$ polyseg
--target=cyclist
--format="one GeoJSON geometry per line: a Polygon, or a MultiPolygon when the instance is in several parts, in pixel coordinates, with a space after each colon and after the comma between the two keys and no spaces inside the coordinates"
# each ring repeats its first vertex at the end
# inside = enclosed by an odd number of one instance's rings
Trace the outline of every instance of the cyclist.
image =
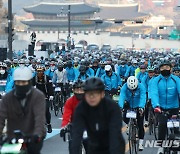
{"type": "Polygon", "coordinates": [[[105,74],[105,69],[104,69],[106,64],[105,63],[104,61],[100,61],[100,67],[98,68],[95,76],[98,77],[102,78],[100,77],[105,74]]]}
{"type": "Polygon", "coordinates": [[[32,143],[28,143],[27,147],[28,153],[35,154],[40,154],[41,149],[43,144],[43,140],[46,134],[46,131],[44,126],[45,124],[45,98],[43,94],[38,90],[32,87],[31,82],[32,77],[32,73],[30,69],[26,67],[19,67],[14,71],[13,78],[15,82],[15,88],[10,92],[3,97],[1,102],[0,103],[0,136],[2,136],[2,132],[5,125],[5,120],[7,120],[7,135],[10,140],[14,137],[14,130],[19,130],[28,135],[32,137],[31,139],[32,143]]]}
{"type": "Polygon", "coordinates": [[[173,74],[179,77],[180,77],[180,68],[178,67],[174,67],[173,70],[173,74]]]}
{"type": "Polygon", "coordinates": [[[75,78],[76,82],[78,80],[86,81],[85,80],[90,77],[90,75],[86,73],[86,66],[82,65],[81,65],[79,69],[79,71],[76,76],[76,80],[75,78]]]}
{"type": "Polygon", "coordinates": [[[92,64],[92,68],[94,71],[94,73],[95,75],[99,67],[98,64],[99,66],[99,61],[96,59],[94,59],[92,64]]]}
{"type": "Polygon", "coordinates": [[[54,72],[56,69],[55,61],[53,58],[50,63],[50,68],[46,70],[45,71],[45,75],[49,77],[50,79],[51,80],[52,80],[54,73],[54,72]]]}
{"type": "Polygon", "coordinates": [[[89,77],[93,77],[95,73],[93,69],[91,68],[90,67],[90,62],[89,61],[85,61],[83,64],[86,68],[86,73],[89,77]]]}
{"type": "Polygon", "coordinates": [[[67,64],[67,65],[66,69],[68,82],[73,82],[75,79],[76,75],[76,71],[73,66],[72,63],[72,61],[68,61],[67,64]]]}
{"type": "Polygon", "coordinates": [[[128,64],[127,66],[125,61],[122,61],[119,66],[118,69],[117,74],[122,78],[126,77],[125,76],[125,74],[128,68],[128,64]]]}
{"type": "Polygon", "coordinates": [[[75,60],[74,63],[74,69],[79,69],[79,64],[77,60],[75,60]]]}
{"type": "Polygon", "coordinates": [[[73,122],[72,131],[73,129],[72,136],[73,140],[72,141],[72,154],[79,154],[79,149],[81,145],[82,136],[85,129],[87,130],[88,138],[88,153],[91,154],[124,154],[125,152],[125,143],[121,132],[122,122],[121,112],[117,104],[112,100],[106,97],[105,96],[105,88],[104,84],[100,78],[97,78],[93,77],[88,79],[85,82],[84,88],[85,94],[85,98],[77,107],[74,115],[73,122]]]}
{"type": "MultiPolygon", "coordinates": [[[[74,115],[75,110],[77,106],[80,102],[81,101],[82,101],[84,97],[83,82],[84,81],[79,80],[75,82],[73,86],[73,91],[74,95],[67,100],[64,107],[64,111],[61,127],[60,136],[63,137],[65,135],[67,127],[68,124],[72,124],[72,120],[74,115]]],[[[70,153],[72,153],[71,148],[71,142],[72,142],[70,139],[69,144],[69,149],[70,153]]],[[[85,144],[84,145],[87,151],[87,148],[85,144]]],[[[72,136],[72,130],[70,130],[71,134],[72,136]]],[[[86,142],[85,140],[84,143],[86,142]]]]}
{"type": "Polygon", "coordinates": [[[0,62],[0,92],[2,92],[2,95],[12,90],[14,86],[14,82],[13,79],[12,74],[8,73],[7,67],[6,63],[2,62],[0,62]]]}
{"type": "Polygon", "coordinates": [[[51,114],[49,110],[50,106],[50,101],[48,100],[53,100],[54,91],[53,89],[52,82],[49,77],[50,76],[45,75],[45,67],[41,66],[37,66],[36,70],[37,72],[36,76],[34,77],[35,83],[36,88],[43,92],[46,97],[46,120],[47,128],[47,132],[50,133],[52,132],[51,121],[51,114]]]}
{"type": "Polygon", "coordinates": [[[148,124],[148,111],[149,107],[151,104],[151,100],[150,91],[153,90],[153,87],[151,87],[152,82],[154,78],[155,73],[154,70],[156,68],[149,66],[147,69],[148,74],[142,78],[142,82],[141,82],[144,86],[146,89],[147,101],[145,111],[145,120],[144,124],[147,128],[148,124]]]}
{"type": "MultiPolygon", "coordinates": [[[[154,109],[155,113],[160,113],[163,111],[169,111],[170,115],[170,116],[178,114],[180,108],[179,103],[180,105],[179,97],[180,99],[180,78],[172,74],[171,75],[172,69],[172,67],[170,63],[166,61],[162,62],[160,66],[159,66],[161,74],[153,80],[152,85],[153,89],[151,92],[152,105],[154,109]]],[[[167,118],[166,116],[162,114],[158,114],[158,124],[159,122],[158,129],[158,139],[161,140],[165,140],[167,128],[167,118]]],[[[163,148],[161,148],[160,151],[163,151],[163,148]]]]}
{"type": "Polygon", "coordinates": [[[65,88],[67,87],[65,87],[67,83],[67,73],[66,69],[63,68],[63,63],[58,63],[57,68],[59,69],[55,70],[54,75],[52,80],[53,84],[57,85],[55,86],[60,86],[61,89],[64,96],[65,98],[66,94],[65,88]]]}
{"type": "Polygon", "coordinates": [[[120,89],[121,84],[121,80],[119,76],[115,73],[112,71],[112,69],[111,65],[106,65],[105,68],[106,73],[100,78],[103,80],[103,81],[105,85],[106,86],[105,91],[106,96],[111,97],[115,94],[117,94],[118,90],[119,89],[120,89]]]}
{"type": "Polygon", "coordinates": [[[48,70],[50,66],[50,65],[49,61],[45,61],[44,66],[45,64],[45,70],[48,70]]]}
{"type": "Polygon", "coordinates": [[[110,65],[112,69],[113,72],[115,72],[115,68],[113,64],[112,58],[107,58],[106,62],[108,66],[109,65],[110,65]]]}
{"type": "Polygon", "coordinates": [[[137,64],[138,64],[137,60],[133,59],[132,61],[132,65],[130,65],[126,71],[125,76],[125,77],[134,76],[135,75],[135,71],[138,67],[137,64]]]}
{"type": "Polygon", "coordinates": [[[18,68],[18,59],[14,59],[13,62],[12,66],[11,66],[14,70],[17,66],[18,68]]]}
{"type": "Polygon", "coordinates": [[[131,76],[127,79],[127,83],[125,83],[121,89],[119,103],[120,108],[124,109],[123,115],[123,119],[126,124],[130,123],[129,122],[129,119],[127,118],[126,117],[127,110],[132,109],[136,109],[138,110],[137,115],[137,123],[139,130],[138,128],[139,145],[139,149],[141,152],[144,148],[143,149],[144,131],[144,124],[143,126],[144,120],[144,111],[146,100],[146,91],[144,86],[142,85],[144,84],[139,83],[136,77],[132,76],[131,76]],[[125,101],[127,102],[125,106],[125,101]]]}
{"type": "Polygon", "coordinates": [[[146,66],[145,65],[141,65],[140,68],[140,72],[136,75],[138,76],[136,76],[139,82],[141,83],[143,78],[143,77],[147,75],[146,68],[146,66]]]}
{"type": "Polygon", "coordinates": [[[19,63],[19,67],[25,67],[25,59],[20,59],[18,65],[19,63]]]}

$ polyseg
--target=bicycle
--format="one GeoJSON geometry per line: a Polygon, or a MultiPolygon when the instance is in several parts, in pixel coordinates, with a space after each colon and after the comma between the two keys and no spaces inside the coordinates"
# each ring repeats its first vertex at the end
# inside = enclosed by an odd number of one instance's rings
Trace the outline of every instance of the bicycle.
{"type": "Polygon", "coordinates": [[[63,114],[64,100],[63,93],[62,92],[62,88],[58,86],[55,88],[55,93],[53,101],[53,105],[55,116],[58,116],[59,112],[60,110],[62,115],[63,114]]]}
{"type": "Polygon", "coordinates": [[[2,140],[1,146],[0,149],[0,153],[3,154],[28,154],[27,148],[27,144],[33,142],[32,137],[24,135],[20,130],[15,130],[14,132],[14,136],[16,136],[12,139],[7,138],[9,137],[4,137],[2,140]]]}
{"type": "Polygon", "coordinates": [[[137,110],[127,110],[126,117],[127,118],[129,118],[130,119],[129,124],[129,130],[128,134],[129,148],[130,154],[135,154],[133,153],[137,154],[138,152],[138,147],[137,134],[138,130],[137,123],[137,118],[136,120],[137,116],[137,110]]]}
{"type": "MultiPolygon", "coordinates": [[[[70,124],[72,123],[68,124],[64,130],[63,134],[62,138],[63,136],[63,141],[66,142],[70,143],[69,144],[69,146],[70,146],[72,139],[71,135],[72,133],[72,124],[70,124]]],[[[84,147],[83,142],[82,142],[79,152],[79,154],[86,154],[85,148],[84,147]]],[[[84,131],[83,136],[83,138],[87,138],[87,133],[88,132],[84,131]]]]}
{"type": "MultiPolygon", "coordinates": [[[[167,125],[167,131],[166,138],[167,136],[166,140],[168,141],[169,139],[169,141],[176,140],[179,142],[179,146],[180,144],[180,139],[179,141],[180,137],[180,114],[174,115],[171,116],[169,112],[170,111],[162,111],[162,113],[160,114],[162,114],[168,118],[167,125]],[[176,138],[177,136],[177,139],[176,138]]],[[[177,154],[178,151],[180,151],[180,147],[178,148],[173,148],[173,146],[172,144],[170,148],[170,146],[164,147],[164,154],[177,154]]]]}
{"type": "Polygon", "coordinates": [[[153,109],[151,105],[149,105],[148,110],[149,111],[148,114],[148,120],[149,126],[148,124],[149,130],[149,135],[155,134],[154,135],[156,141],[158,138],[158,131],[157,116],[155,114],[153,109]]]}

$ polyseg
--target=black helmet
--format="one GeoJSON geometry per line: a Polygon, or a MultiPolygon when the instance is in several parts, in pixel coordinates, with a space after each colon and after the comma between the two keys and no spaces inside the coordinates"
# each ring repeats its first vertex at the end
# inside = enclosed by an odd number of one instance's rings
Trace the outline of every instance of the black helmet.
{"type": "Polygon", "coordinates": [[[84,87],[84,91],[90,91],[97,90],[104,91],[105,87],[103,82],[100,78],[94,77],[90,78],[85,81],[84,87]]]}
{"type": "Polygon", "coordinates": [[[63,67],[65,65],[61,62],[60,61],[57,65],[57,67],[63,67]]]}
{"type": "Polygon", "coordinates": [[[72,61],[70,60],[66,63],[67,67],[71,68],[69,67],[72,67],[72,61]]]}
{"type": "Polygon", "coordinates": [[[180,71],[180,68],[178,67],[174,67],[173,70],[173,72],[180,71]]]}
{"type": "Polygon", "coordinates": [[[72,65],[72,61],[70,59],[68,62],[67,60],[67,65],[72,65]]]}
{"type": "Polygon", "coordinates": [[[81,65],[79,69],[80,74],[81,73],[85,73],[86,71],[86,66],[82,65],[81,65]]]}
{"type": "Polygon", "coordinates": [[[85,83],[81,80],[76,81],[73,85],[73,89],[78,88],[83,88],[84,84],[85,83]]]}
{"type": "Polygon", "coordinates": [[[93,65],[94,63],[98,63],[100,62],[96,59],[93,60],[93,65]]]}
{"type": "Polygon", "coordinates": [[[171,67],[172,67],[171,63],[168,61],[164,61],[160,64],[159,68],[160,68],[165,65],[167,65],[171,67]]]}
{"type": "Polygon", "coordinates": [[[87,60],[83,63],[85,66],[89,66],[90,64],[91,63],[87,60]]]}

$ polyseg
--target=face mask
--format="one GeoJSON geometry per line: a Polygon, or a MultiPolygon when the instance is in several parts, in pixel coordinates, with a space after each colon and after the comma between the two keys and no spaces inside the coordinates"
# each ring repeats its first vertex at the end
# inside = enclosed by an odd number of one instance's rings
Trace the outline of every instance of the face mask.
{"type": "Polygon", "coordinates": [[[166,77],[170,76],[170,70],[165,70],[161,71],[162,76],[166,77]]]}
{"type": "Polygon", "coordinates": [[[106,71],[106,75],[109,76],[113,75],[112,74],[112,72],[110,71],[106,71]]]}
{"type": "Polygon", "coordinates": [[[94,69],[97,69],[99,67],[97,66],[93,66],[94,69]]]}
{"type": "Polygon", "coordinates": [[[53,70],[54,72],[55,67],[56,66],[52,66],[50,67],[52,72],[53,70]]]}
{"type": "Polygon", "coordinates": [[[88,65],[87,67],[86,65],[86,72],[89,68],[88,65]]]}
{"type": "Polygon", "coordinates": [[[66,66],[69,68],[73,67],[72,66],[71,64],[66,66]]]}
{"type": "Polygon", "coordinates": [[[0,70],[0,74],[3,74],[1,75],[5,74],[5,70],[0,70]]]}
{"type": "Polygon", "coordinates": [[[64,68],[60,67],[57,69],[61,72],[63,69],[64,68]]]}
{"type": "Polygon", "coordinates": [[[121,65],[123,67],[126,65],[121,65]]]}
{"type": "Polygon", "coordinates": [[[82,75],[83,75],[87,72],[83,71],[79,73],[81,74],[82,75]]]}
{"type": "Polygon", "coordinates": [[[21,99],[25,98],[27,93],[31,88],[32,87],[31,84],[27,84],[29,85],[19,86],[20,85],[15,85],[15,89],[17,97],[21,99]]]}
{"type": "Polygon", "coordinates": [[[83,100],[84,96],[84,94],[82,94],[74,93],[74,94],[78,100],[83,100]]]}

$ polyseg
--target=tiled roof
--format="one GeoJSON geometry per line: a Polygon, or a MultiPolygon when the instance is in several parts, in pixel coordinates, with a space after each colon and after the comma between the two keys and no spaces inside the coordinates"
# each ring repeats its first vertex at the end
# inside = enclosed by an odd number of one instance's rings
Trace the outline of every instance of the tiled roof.
{"type": "Polygon", "coordinates": [[[116,20],[128,20],[140,18],[148,16],[149,15],[141,12],[139,12],[139,5],[137,4],[133,5],[100,5],[100,12],[95,15],[98,18],[103,19],[107,20],[105,19],[116,20]]]}
{"type": "Polygon", "coordinates": [[[63,13],[67,14],[68,10],[68,5],[71,5],[71,14],[87,14],[97,12],[99,11],[99,7],[95,6],[91,6],[85,3],[40,3],[40,4],[32,6],[26,7],[23,9],[27,12],[37,14],[49,14],[54,15],[54,14],[56,15],[62,13],[63,13]]]}

